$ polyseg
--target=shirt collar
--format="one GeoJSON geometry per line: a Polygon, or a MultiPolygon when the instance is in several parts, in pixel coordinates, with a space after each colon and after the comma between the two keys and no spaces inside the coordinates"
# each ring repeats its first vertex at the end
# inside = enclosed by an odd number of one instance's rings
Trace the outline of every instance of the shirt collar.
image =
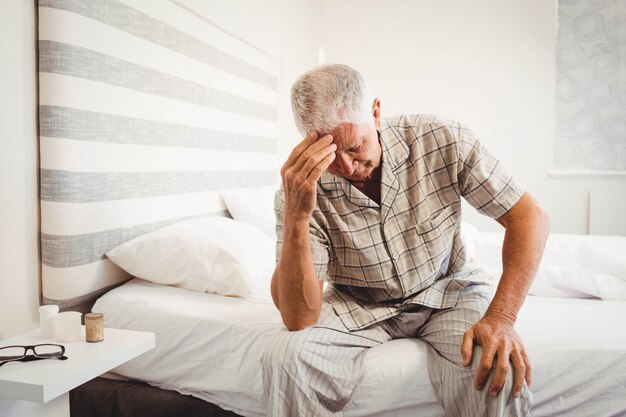
{"type": "MultiPolygon", "coordinates": [[[[394,171],[407,161],[409,154],[409,148],[405,141],[395,127],[391,126],[384,118],[381,122],[381,128],[379,136],[382,147],[382,157],[383,165],[387,165],[386,169],[394,171]]],[[[325,171],[318,182],[321,187],[326,190],[334,190],[342,188],[342,182],[348,181],[343,178],[335,176],[325,171]]]]}
{"type": "Polygon", "coordinates": [[[381,126],[380,137],[383,150],[383,162],[387,164],[390,170],[394,171],[405,163],[409,156],[409,147],[396,127],[391,126],[386,120],[381,120],[381,126]]]}

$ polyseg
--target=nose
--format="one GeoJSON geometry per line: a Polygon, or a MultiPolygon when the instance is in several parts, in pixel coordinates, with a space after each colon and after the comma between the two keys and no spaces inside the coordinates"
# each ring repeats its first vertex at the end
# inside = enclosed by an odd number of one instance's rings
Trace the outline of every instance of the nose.
{"type": "Polygon", "coordinates": [[[338,172],[343,176],[351,176],[356,169],[357,165],[356,161],[348,155],[344,153],[338,152],[336,156],[334,164],[338,172]]]}

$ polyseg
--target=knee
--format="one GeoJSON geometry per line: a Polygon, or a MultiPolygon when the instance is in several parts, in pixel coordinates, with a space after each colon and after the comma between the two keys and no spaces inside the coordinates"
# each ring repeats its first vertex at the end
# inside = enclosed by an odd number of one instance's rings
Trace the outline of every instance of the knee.
{"type": "MultiPolygon", "coordinates": [[[[497,370],[497,357],[495,357],[490,369],[480,369],[484,367],[482,360],[482,348],[479,346],[475,346],[471,366],[471,371],[475,381],[476,374],[481,370],[488,372],[486,380],[484,381],[483,390],[488,397],[489,391],[497,370]]],[[[498,397],[510,398],[512,400],[516,400],[513,396],[512,398],[515,378],[515,370],[509,362],[506,368],[506,375],[504,379],[503,384],[497,396],[498,397]]],[[[532,394],[524,381],[520,395],[522,401],[532,401],[532,394]]]]}
{"type": "MultiPolygon", "coordinates": [[[[487,360],[483,360],[483,351],[481,346],[474,346],[471,366],[471,371],[474,378],[480,373],[486,375],[483,386],[487,394],[489,389],[497,371],[497,356],[494,356],[491,363],[488,363],[487,360]]],[[[501,392],[508,388],[509,392],[513,385],[513,369],[510,363],[507,363],[505,368],[499,372],[507,372],[504,381],[501,392]]]]}
{"type": "Polygon", "coordinates": [[[305,334],[307,329],[300,331],[282,331],[276,336],[262,355],[261,360],[262,366],[265,372],[270,372],[276,370],[287,369],[296,366],[301,359],[305,348],[306,338],[305,334]]]}
{"type": "Polygon", "coordinates": [[[487,370],[487,376],[480,391],[475,388],[476,376],[480,369],[483,350],[480,346],[474,346],[470,367],[464,367],[459,355],[447,355],[443,361],[441,355],[432,355],[429,359],[429,372],[439,399],[446,411],[446,415],[467,416],[483,415],[488,416],[527,416],[534,398],[525,383],[523,386],[520,399],[512,396],[514,382],[514,372],[510,364],[502,386],[497,396],[493,397],[489,395],[489,389],[492,384],[496,367],[495,361],[487,370]],[[472,400],[471,405],[464,402],[472,400]],[[481,412],[475,412],[476,406],[481,412]],[[431,362],[431,358],[439,359],[431,362]],[[468,409],[473,411],[468,413],[468,409]]]}

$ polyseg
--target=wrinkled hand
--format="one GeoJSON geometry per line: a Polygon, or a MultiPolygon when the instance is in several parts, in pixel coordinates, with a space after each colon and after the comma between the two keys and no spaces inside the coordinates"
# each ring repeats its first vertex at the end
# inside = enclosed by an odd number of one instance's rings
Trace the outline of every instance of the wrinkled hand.
{"type": "Polygon", "coordinates": [[[285,196],[285,219],[296,221],[308,221],[316,205],[317,181],[335,158],[336,145],[332,143],[332,136],[326,135],[318,140],[318,134],[314,132],[307,135],[305,139],[294,148],[281,170],[281,174],[285,196]]]}
{"type": "Polygon", "coordinates": [[[498,361],[489,391],[489,395],[495,397],[503,387],[511,364],[514,368],[514,381],[512,393],[514,397],[520,397],[524,379],[529,387],[531,382],[531,366],[524,347],[519,336],[514,329],[511,323],[502,318],[486,315],[465,333],[461,347],[461,356],[466,367],[472,363],[473,348],[475,344],[482,346],[482,355],[475,380],[475,386],[476,390],[482,390],[494,361],[498,361]]]}

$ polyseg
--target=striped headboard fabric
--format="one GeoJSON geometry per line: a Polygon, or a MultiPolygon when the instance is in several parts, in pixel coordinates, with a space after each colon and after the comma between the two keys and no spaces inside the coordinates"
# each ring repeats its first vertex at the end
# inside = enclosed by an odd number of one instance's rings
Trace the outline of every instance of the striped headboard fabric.
{"type": "Polygon", "coordinates": [[[223,190],[276,184],[278,180],[277,142],[278,138],[278,74],[276,61],[263,51],[215,25],[181,3],[164,0],[39,0],[39,81],[41,238],[43,302],[68,308],[90,300],[131,277],[103,256],[108,250],[134,237],[175,222],[198,216],[227,214],[219,193],[223,190]]]}

